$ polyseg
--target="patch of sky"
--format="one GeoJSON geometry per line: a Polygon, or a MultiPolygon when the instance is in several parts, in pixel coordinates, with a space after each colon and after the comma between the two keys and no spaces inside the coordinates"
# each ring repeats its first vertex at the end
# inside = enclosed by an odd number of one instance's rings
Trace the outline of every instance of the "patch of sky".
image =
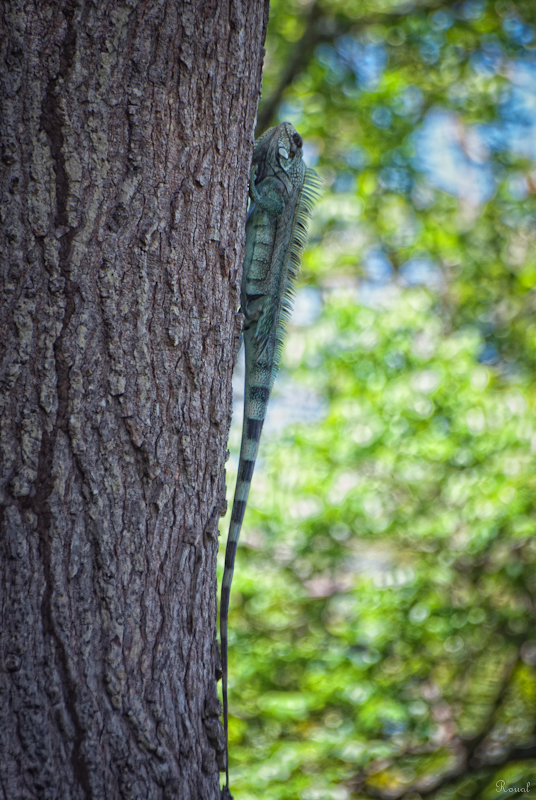
{"type": "Polygon", "coordinates": [[[502,24],[504,32],[517,44],[526,45],[531,43],[534,38],[534,27],[531,25],[525,24],[515,15],[512,14],[505,17],[502,24]]]}
{"type": "Polygon", "coordinates": [[[497,73],[500,65],[500,60],[492,58],[484,52],[480,51],[473,54],[470,58],[470,64],[473,70],[478,74],[486,77],[490,77],[497,73]]]}
{"type": "Polygon", "coordinates": [[[384,285],[389,283],[394,273],[394,271],[391,263],[383,251],[378,248],[373,248],[368,251],[364,258],[363,265],[365,271],[368,278],[377,284],[384,285]]]}
{"type": "MultiPolygon", "coordinates": [[[[284,370],[278,374],[268,405],[266,419],[263,428],[263,438],[282,431],[289,425],[296,422],[313,422],[321,420],[326,412],[326,404],[325,399],[312,390],[293,381],[284,370]],[[299,404],[296,403],[296,397],[300,398],[299,404]]],[[[233,409],[229,442],[233,465],[238,467],[238,458],[243,420],[245,365],[245,351],[243,345],[240,350],[232,377],[233,397],[233,409]]],[[[284,347],[292,347],[292,336],[289,336],[284,347]]],[[[256,473],[262,471],[262,461],[257,464],[256,473]]]]}
{"type": "Polygon", "coordinates": [[[467,1],[458,6],[456,10],[458,17],[465,20],[475,20],[480,18],[484,12],[486,3],[485,0],[467,0],[467,1]]]}
{"type": "Polygon", "coordinates": [[[500,110],[505,121],[512,122],[527,126],[533,126],[536,122],[536,61],[518,61],[509,65],[508,74],[511,84],[511,90],[503,99],[500,110]]]}
{"type": "Polygon", "coordinates": [[[435,193],[433,188],[426,183],[420,181],[414,183],[411,192],[411,199],[414,206],[418,209],[422,209],[430,207],[435,202],[435,193]]]}
{"type": "Polygon", "coordinates": [[[320,151],[318,145],[313,142],[305,140],[303,147],[303,157],[306,164],[310,167],[314,166],[317,163],[320,151]]]}
{"type": "Polygon", "coordinates": [[[437,30],[442,31],[449,29],[454,23],[454,17],[451,11],[447,9],[441,9],[432,15],[431,21],[431,25],[433,29],[437,30]]]}
{"type": "MultiPolygon", "coordinates": [[[[280,432],[289,425],[296,422],[313,422],[321,420],[326,412],[325,399],[306,387],[297,385],[284,370],[278,375],[268,407],[263,433],[266,437],[280,432]],[[296,405],[296,396],[300,396],[300,404],[296,405]]],[[[233,412],[230,436],[230,447],[235,457],[233,462],[237,468],[242,425],[244,399],[245,351],[242,343],[232,379],[233,391],[233,412]]],[[[314,324],[322,312],[322,300],[320,291],[314,287],[301,287],[296,291],[291,318],[291,326],[306,327],[314,324]]],[[[285,348],[291,348],[296,345],[291,331],[285,344],[285,348]]],[[[262,471],[262,462],[257,467],[257,472],[262,471]]]]}
{"type": "Polygon", "coordinates": [[[353,193],[356,189],[356,178],[353,172],[343,171],[338,173],[332,185],[333,191],[337,193],[353,193]]]}
{"type": "Polygon", "coordinates": [[[400,295],[400,288],[393,283],[385,284],[381,284],[366,280],[362,280],[359,285],[356,295],[356,300],[359,304],[370,308],[381,309],[394,308],[399,301],[400,295]]]}
{"type": "Polygon", "coordinates": [[[323,419],[327,412],[327,405],[325,399],[315,392],[305,386],[294,381],[284,373],[279,373],[268,406],[266,418],[263,428],[263,435],[268,436],[281,432],[289,425],[297,423],[310,423],[317,422],[323,419]]]}
{"type": "Polygon", "coordinates": [[[341,88],[344,95],[350,98],[354,99],[359,97],[363,93],[359,87],[356,83],[354,78],[349,78],[344,81],[341,88]]]}
{"type": "Polygon", "coordinates": [[[330,45],[323,43],[318,46],[315,51],[315,56],[317,61],[326,68],[326,80],[329,84],[334,85],[341,83],[348,71],[348,68],[341,58],[339,53],[330,45]]]}
{"type": "Polygon", "coordinates": [[[392,285],[392,281],[394,274],[394,270],[391,263],[383,251],[379,248],[371,248],[365,255],[362,264],[365,275],[364,279],[360,280],[359,287],[359,302],[363,305],[375,308],[383,306],[390,298],[392,293],[390,290],[396,288],[392,285]]]}
{"type": "Polygon", "coordinates": [[[465,48],[461,45],[448,45],[445,49],[445,57],[449,59],[453,65],[455,64],[459,64],[466,59],[466,52],[465,48]]]}
{"type": "Polygon", "coordinates": [[[298,289],[295,296],[291,318],[291,325],[303,327],[313,325],[320,315],[322,310],[322,301],[320,292],[316,287],[306,286],[298,289]]]}
{"type": "Polygon", "coordinates": [[[383,725],[383,730],[388,736],[392,736],[402,734],[405,730],[407,726],[405,722],[401,721],[393,721],[389,720],[391,721],[386,721],[383,725]]]}
{"type": "Polygon", "coordinates": [[[480,330],[484,336],[488,335],[495,329],[495,325],[492,317],[490,313],[479,314],[478,318],[479,326],[480,330]]]}
{"type": "Polygon", "coordinates": [[[445,38],[443,34],[439,32],[433,32],[424,36],[422,44],[419,46],[419,50],[422,60],[426,63],[431,64],[436,63],[439,58],[441,47],[443,45],[445,38]]]}
{"type": "Polygon", "coordinates": [[[443,276],[441,271],[437,264],[427,255],[423,254],[415,257],[407,261],[400,267],[399,275],[402,285],[408,287],[413,286],[422,285],[430,289],[439,289],[443,283],[443,276]]]}
{"type": "Polygon", "coordinates": [[[533,58],[509,63],[506,72],[511,84],[505,93],[499,107],[500,120],[478,126],[479,134],[490,149],[500,151],[509,151],[536,161],[536,62],[533,58]]]}
{"type": "Polygon", "coordinates": [[[492,172],[498,184],[504,179],[507,174],[507,170],[503,165],[496,162],[492,162],[491,165],[492,172]]]}
{"type": "Polygon", "coordinates": [[[528,195],[528,187],[526,177],[523,173],[509,175],[508,182],[508,191],[512,199],[519,201],[525,199],[528,195]]]}
{"type": "Polygon", "coordinates": [[[395,350],[391,350],[385,355],[384,360],[388,367],[394,370],[399,370],[403,368],[406,362],[405,358],[402,352],[395,350]]]}
{"type": "Polygon", "coordinates": [[[501,57],[503,56],[503,50],[502,45],[498,37],[494,34],[487,34],[482,37],[481,42],[481,48],[487,55],[501,57]]]}
{"type": "Polygon", "coordinates": [[[384,154],[381,159],[381,164],[388,166],[395,165],[400,167],[404,167],[408,165],[409,161],[409,154],[406,153],[402,147],[397,147],[392,150],[384,154]]]}
{"type": "Polygon", "coordinates": [[[469,92],[466,85],[462,80],[449,86],[446,93],[448,99],[452,105],[457,106],[455,105],[463,106],[467,101],[469,92]]]}
{"type": "Polygon", "coordinates": [[[409,170],[403,168],[393,167],[390,167],[380,170],[378,179],[381,186],[387,190],[404,194],[411,190],[413,181],[409,170]]]}
{"type": "Polygon", "coordinates": [[[483,38],[482,48],[471,55],[470,60],[471,66],[476,73],[486,77],[490,77],[500,72],[503,63],[504,55],[501,45],[498,39],[495,35],[490,35],[483,38]]]}
{"type": "Polygon", "coordinates": [[[423,93],[415,86],[408,86],[399,96],[394,99],[391,105],[393,112],[399,116],[411,116],[419,113],[423,102],[423,93]]]}
{"type": "Polygon", "coordinates": [[[368,154],[361,148],[357,146],[352,147],[347,149],[344,154],[344,159],[348,165],[350,167],[357,170],[363,169],[369,162],[368,154]]]}
{"type": "Polygon", "coordinates": [[[387,107],[383,106],[376,106],[371,114],[371,118],[373,122],[376,127],[383,128],[387,128],[391,125],[392,121],[392,116],[391,112],[387,107]]]}
{"type": "Polygon", "coordinates": [[[499,359],[499,355],[497,350],[494,345],[488,342],[489,343],[485,343],[478,357],[479,362],[483,364],[490,365],[496,364],[499,359]]]}
{"type": "Polygon", "coordinates": [[[494,195],[496,183],[488,158],[488,146],[477,127],[465,128],[458,116],[451,112],[439,109],[433,109],[427,114],[422,126],[414,135],[416,168],[425,173],[430,183],[440,189],[465,201],[471,205],[476,206],[489,200],[494,195]]]}
{"type": "Polygon", "coordinates": [[[304,109],[303,102],[299,99],[294,99],[291,101],[285,101],[281,103],[278,114],[278,118],[279,122],[288,121],[297,129],[298,129],[303,121],[304,115],[304,109]]]}
{"type": "Polygon", "coordinates": [[[360,87],[366,91],[374,91],[378,86],[387,62],[387,53],[385,48],[380,42],[365,42],[348,35],[336,40],[336,50],[343,64],[352,71],[360,87]]]}

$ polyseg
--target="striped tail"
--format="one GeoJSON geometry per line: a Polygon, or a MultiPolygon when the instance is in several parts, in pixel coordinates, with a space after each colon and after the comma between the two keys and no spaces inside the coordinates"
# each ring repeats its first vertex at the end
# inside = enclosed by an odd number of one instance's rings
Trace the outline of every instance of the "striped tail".
{"type": "Polygon", "coordinates": [[[270,382],[270,372],[265,370],[259,375],[260,369],[254,369],[254,376],[249,375],[248,341],[246,336],[246,370],[243,427],[238,474],[233,503],[231,519],[226,548],[224,573],[222,582],[220,612],[220,632],[221,646],[223,710],[226,757],[226,788],[229,789],[228,726],[228,617],[230,594],[237,546],[245,511],[256,460],[270,392],[269,386],[251,385],[251,377],[257,378],[256,383],[270,382]]]}

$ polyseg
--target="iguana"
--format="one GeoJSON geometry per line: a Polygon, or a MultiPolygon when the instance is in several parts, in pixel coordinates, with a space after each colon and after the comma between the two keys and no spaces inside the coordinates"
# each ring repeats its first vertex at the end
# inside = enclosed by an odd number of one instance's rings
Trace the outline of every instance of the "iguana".
{"type": "Polygon", "coordinates": [[[295,281],[299,268],[312,206],[319,193],[320,180],[314,171],[307,168],[302,157],[302,138],[289,122],[285,122],[266,131],[255,143],[252,162],[249,191],[251,203],[246,223],[246,245],[241,290],[241,312],[244,316],[243,334],[246,364],[243,425],[238,473],[226,550],[220,609],[220,629],[222,660],[223,711],[226,759],[226,783],[222,797],[229,797],[228,734],[228,641],[227,636],[229,600],[237,545],[244,515],[269,397],[280,362],[286,321],[290,313],[295,281]]]}

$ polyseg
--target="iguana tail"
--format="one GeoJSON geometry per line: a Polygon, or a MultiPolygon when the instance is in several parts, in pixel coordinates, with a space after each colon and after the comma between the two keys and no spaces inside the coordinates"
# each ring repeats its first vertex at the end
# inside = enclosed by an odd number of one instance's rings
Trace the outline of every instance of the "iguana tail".
{"type": "Polygon", "coordinates": [[[226,754],[226,788],[229,784],[228,743],[228,689],[227,685],[228,669],[228,615],[230,595],[236,552],[259,446],[259,442],[267,408],[271,385],[271,371],[267,366],[261,367],[255,363],[252,366],[249,354],[253,348],[250,336],[245,332],[246,356],[246,369],[243,428],[237,481],[235,491],[225,557],[225,565],[221,591],[220,622],[223,710],[226,754]]]}

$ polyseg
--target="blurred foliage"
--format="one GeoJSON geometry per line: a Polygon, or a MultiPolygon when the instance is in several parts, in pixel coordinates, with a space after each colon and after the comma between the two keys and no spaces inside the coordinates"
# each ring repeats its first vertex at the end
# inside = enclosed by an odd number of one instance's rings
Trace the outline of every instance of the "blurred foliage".
{"type": "Polygon", "coordinates": [[[278,0],[272,4],[263,94],[265,109],[290,76],[284,69],[289,60],[298,69],[282,94],[276,117],[264,120],[266,126],[287,118],[294,123],[318,157],[318,167],[338,200],[323,207],[323,232],[328,241],[309,265],[308,280],[316,280],[343,268],[354,274],[371,247],[382,251],[396,270],[426,253],[448,284],[443,300],[453,324],[477,323],[484,333],[489,353],[533,367],[535,363],[536,209],[536,174],[534,162],[520,152],[526,138],[533,140],[532,155],[536,157],[536,129],[534,125],[536,50],[535,30],[536,8],[533,1],[487,3],[477,0],[452,4],[415,4],[413,12],[393,3],[369,3],[347,0],[307,4],[278,0]],[[451,155],[458,165],[458,198],[440,191],[427,180],[427,159],[437,127],[450,121],[455,130],[451,155]],[[493,200],[482,206],[473,202],[480,182],[494,191],[493,200]],[[304,64],[292,58],[292,52],[311,56],[304,64]],[[435,118],[437,122],[427,141],[422,138],[435,118]],[[301,47],[300,33],[307,37],[309,49],[301,47]],[[525,99],[523,80],[533,83],[525,99]],[[474,186],[463,186],[464,173],[474,186]]]}
{"type": "MultiPolygon", "coordinates": [[[[482,341],[476,328],[444,334],[435,299],[422,288],[394,292],[382,310],[363,307],[342,288],[327,293],[322,318],[312,327],[293,334],[288,358],[300,361],[293,371],[305,391],[328,391],[330,408],[322,423],[291,427],[265,447],[264,471],[256,476],[237,564],[231,619],[232,744],[234,788],[248,787],[236,797],[343,798],[362,791],[390,798],[430,786],[460,771],[479,781],[479,792],[494,785],[504,772],[493,765],[513,756],[535,755],[536,655],[534,620],[536,546],[534,508],[536,481],[535,392],[521,379],[506,381],[477,360],[482,341]]],[[[522,777],[536,774],[536,761],[522,777]]]]}
{"type": "Polygon", "coordinates": [[[317,399],[317,420],[264,439],[238,551],[230,614],[230,745],[234,798],[299,798],[303,800],[504,798],[532,783],[523,796],[536,796],[536,419],[536,293],[536,146],[529,102],[519,95],[536,75],[534,2],[397,3],[348,0],[310,3],[273,1],[260,118],[262,127],[289,118],[305,138],[309,157],[326,180],[325,194],[316,212],[302,279],[323,302],[315,323],[291,329],[280,387],[291,379],[293,398],[317,399]]]}

